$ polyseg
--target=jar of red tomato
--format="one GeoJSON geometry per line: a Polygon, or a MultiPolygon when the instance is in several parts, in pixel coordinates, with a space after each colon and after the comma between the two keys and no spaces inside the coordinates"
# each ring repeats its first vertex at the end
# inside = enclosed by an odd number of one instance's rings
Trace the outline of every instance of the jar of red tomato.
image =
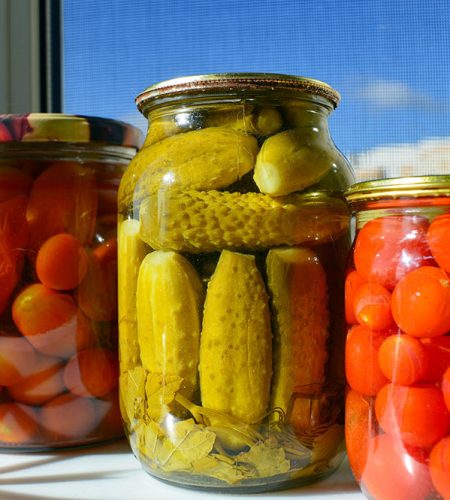
{"type": "Polygon", "coordinates": [[[347,383],[345,432],[348,456],[352,470],[363,491],[368,497],[385,500],[410,500],[430,498],[450,499],[450,176],[430,176],[379,180],[356,184],[347,192],[347,198],[356,217],[356,233],[345,283],[345,311],[347,324],[346,353],[346,375],[347,383]]]}
{"type": "Polygon", "coordinates": [[[121,176],[142,138],[138,130],[124,123],[106,119],[54,114],[30,114],[26,115],[0,115],[0,448],[30,450],[84,445],[118,437],[122,434],[118,397],[117,320],[117,292],[116,193],[121,176]]]}

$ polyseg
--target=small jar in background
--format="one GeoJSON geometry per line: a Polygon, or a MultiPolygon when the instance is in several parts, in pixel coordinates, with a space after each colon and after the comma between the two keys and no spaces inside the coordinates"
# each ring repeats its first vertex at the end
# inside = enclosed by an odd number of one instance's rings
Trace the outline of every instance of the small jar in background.
{"type": "Polygon", "coordinates": [[[130,164],[121,181],[118,202],[120,402],[131,446],[146,471],[170,483],[202,489],[251,492],[284,488],[322,478],[336,469],[343,457],[343,413],[345,382],[343,352],[345,337],[343,286],[345,263],[350,246],[349,211],[342,194],[354,180],[350,166],[332,141],[327,120],[339,101],[339,94],[325,83],[296,76],[246,73],[196,76],[168,81],[146,89],[137,99],[138,108],[150,122],[145,144],[130,164]]]}
{"type": "Polygon", "coordinates": [[[140,143],[141,133],[131,125],[107,119],[55,114],[31,114],[25,115],[0,115],[0,449],[37,450],[90,444],[121,436],[122,430],[117,394],[118,376],[117,341],[117,289],[116,194],[121,176],[140,143]]]}
{"type": "Polygon", "coordinates": [[[345,282],[345,309],[348,328],[346,343],[346,444],[351,468],[364,493],[370,498],[409,500],[429,498],[450,498],[450,176],[430,176],[378,180],[356,184],[347,192],[347,198],[356,217],[356,234],[345,282]]]}

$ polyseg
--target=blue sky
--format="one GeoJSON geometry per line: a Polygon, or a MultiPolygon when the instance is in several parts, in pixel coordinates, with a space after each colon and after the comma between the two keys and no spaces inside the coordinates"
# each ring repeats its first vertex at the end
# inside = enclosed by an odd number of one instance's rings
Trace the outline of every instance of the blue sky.
{"type": "Polygon", "coordinates": [[[328,82],[342,94],[342,101],[330,120],[334,141],[347,154],[361,152],[380,145],[417,142],[432,137],[450,137],[450,0],[105,0],[64,0],[64,74],[65,112],[117,118],[144,126],[134,103],[135,96],[147,86],[162,80],[185,75],[234,71],[265,71],[307,76],[328,82]]]}

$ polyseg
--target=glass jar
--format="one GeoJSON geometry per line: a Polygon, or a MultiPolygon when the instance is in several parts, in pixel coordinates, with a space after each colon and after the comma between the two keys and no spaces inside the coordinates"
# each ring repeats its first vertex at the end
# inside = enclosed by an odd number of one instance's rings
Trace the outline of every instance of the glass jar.
{"type": "Polygon", "coordinates": [[[150,87],[137,97],[138,108],[150,121],[145,144],[125,173],[119,188],[119,305],[120,397],[122,413],[132,449],[148,473],[176,485],[214,490],[259,491],[283,488],[326,476],[338,466],[343,454],[343,410],[345,382],[343,356],[345,337],[343,287],[345,260],[350,246],[349,211],[342,195],[353,179],[349,164],[332,142],[327,121],[340,96],[328,85],[310,79],[270,74],[222,74],[175,79],[150,87]]]}
{"type": "Polygon", "coordinates": [[[396,499],[450,498],[450,188],[450,176],[429,176],[378,180],[356,184],[347,192],[347,198],[356,216],[356,234],[345,282],[345,310],[348,327],[345,364],[348,387],[346,399],[346,441],[349,460],[353,472],[363,491],[369,498],[396,499]]]}
{"type": "Polygon", "coordinates": [[[142,136],[138,130],[124,123],[105,119],[57,114],[32,114],[25,115],[0,115],[0,448],[30,451],[95,443],[123,435],[118,399],[117,262],[117,191],[122,173],[135,153],[142,136]]]}

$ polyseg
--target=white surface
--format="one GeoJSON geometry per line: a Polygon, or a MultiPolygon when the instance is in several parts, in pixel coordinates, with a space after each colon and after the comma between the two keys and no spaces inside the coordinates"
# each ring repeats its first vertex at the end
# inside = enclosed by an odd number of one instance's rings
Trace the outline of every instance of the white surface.
{"type": "Polygon", "coordinates": [[[325,480],[305,487],[276,492],[250,495],[230,495],[187,490],[162,483],[145,473],[129,449],[126,441],[122,440],[108,445],[71,451],[20,454],[16,453],[0,453],[0,500],[33,500],[37,499],[84,500],[200,500],[209,498],[213,500],[264,499],[296,498],[320,500],[334,498],[343,500],[364,498],[353,479],[346,460],[337,472],[325,480]]]}

